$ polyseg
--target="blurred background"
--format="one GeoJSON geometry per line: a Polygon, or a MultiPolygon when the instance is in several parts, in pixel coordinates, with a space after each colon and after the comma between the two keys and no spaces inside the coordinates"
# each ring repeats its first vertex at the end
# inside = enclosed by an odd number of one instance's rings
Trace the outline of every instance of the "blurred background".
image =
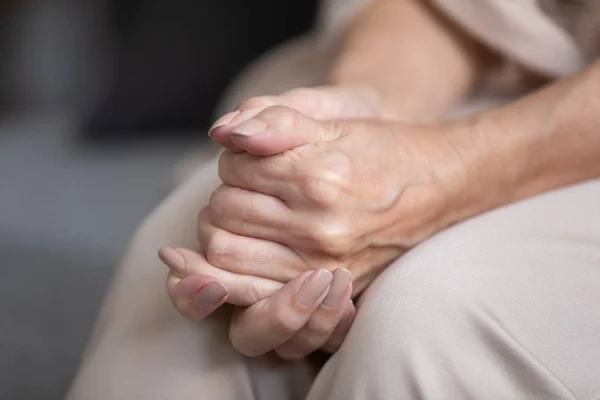
{"type": "Polygon", "coordinates": [[[139,222],[172,188],[175,165],[190,151],[210,148],[205,131],[214,118],[213,110],[226,85],[249,62],[278,43],[310,28],[314,20],[317,0],[126,0],[0,0],[0,399],[62,399],[74,374],[116,262],[139,222]]]}

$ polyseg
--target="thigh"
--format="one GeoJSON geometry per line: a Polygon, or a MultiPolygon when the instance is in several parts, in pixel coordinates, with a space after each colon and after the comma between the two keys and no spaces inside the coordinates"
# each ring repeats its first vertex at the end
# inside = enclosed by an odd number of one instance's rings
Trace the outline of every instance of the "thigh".
{"type": "Polygon", "coordinates": [[[195,247],[195,224],[198,210],[208,202],[208,198],[219,182],[214,159],[169,196],[146,220],[133,238],[107,295],[91,340],[68,397],[70,400],[121,399],[237,399],[272,398],[290,399],[299,398],[296,394],[308,387],[310,375],[304,365],[284,365],[275,361],[263,359],[247,360],[233,349],[228,338],[228,314],[222,311],[200,323],[189,322],[179,315],[171,305],[165,289],[167,270],[157,258],[157,249],[163,245],[195,247]],[[297,386],[290,385],[290,376],[294,377],[297,386]]]}
{"type": "Polygon", "coordinates": [[[157,248],[164,244],[187,246],[194,245],[194,222],[197,211],[217,185],[215,162],[206,167],[167,198],[143,223],[134,237],[111,285],[81,367],[70,393],[69,399],[105,399],[148,398],[165,399],[175,397],[192,399],[198,396],[191,394],[199,390],[211,395],[211,387],[196,387],[202,373],[206,373],[209,366],[224,363],[229,365],[223,374],[214,375],[213,382],[229,389],[224,394],[239,394],[242,399],[244,393],[251,391],[243,366],[224,341],[212,338],[227,338],[226,325],[217,321],[221,316],[199,327],[181,318],[171,306],[165,290],[166,270],[156,258],[157,248]]]}
{"type": "Polygon", "coordinates": [[[600,394],[600,214],[600,181],[596,180],[556,191],[491,212],[449,229],[414,249],[396,262],[378,278],[364,295],[355,323],[341,349],[321,371],[308,398],[421,398],[444,399],[465,398],[592,399],[600,394]]]}

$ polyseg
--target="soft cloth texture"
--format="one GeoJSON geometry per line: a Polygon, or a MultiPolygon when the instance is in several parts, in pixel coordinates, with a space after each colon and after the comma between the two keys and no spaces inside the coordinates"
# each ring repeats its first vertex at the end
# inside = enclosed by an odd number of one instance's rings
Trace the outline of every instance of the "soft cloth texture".
{"type": "Polygon", "coordinates": [[[538,399],[591,400],[600,394],[598,375],[600,311],[600,210],[600,180],[556,191],[486,214],[437,235],[402,257],[377,279],[362,298],[357,318],[342,348],[330,359],[311,386],[312,372],[306,363],[284,363],[264,358],[248,360],[237,353],[229,343],[227,333],[228,315],[220,313],[199,323],[184,320],[172,306],[164,290],[166,269],[156,257],[156,250],[160,245],[195,246],[194,224],[199,205],[205,203],[218,184],[216,161],[198,171],[153,212],[136,234],[109,293],[92,340],[68,400],[190,399],[301,400],[309,390],[311,400],[394,399],[538,399]]]}
{"type": "MultiPolygon", "coordinates": [[[[600,2],[595,0],[429,0],[452,20],[486,44],[502,53],[506,57],[538,72],[554,76],[560,76],[573,73],[600,54],[600,2]]],[[[328,38],[336,38],[345,22],[363,8],[377,0],[327,0],[322,3],[320,18],[320,28],[328,38]]]]}

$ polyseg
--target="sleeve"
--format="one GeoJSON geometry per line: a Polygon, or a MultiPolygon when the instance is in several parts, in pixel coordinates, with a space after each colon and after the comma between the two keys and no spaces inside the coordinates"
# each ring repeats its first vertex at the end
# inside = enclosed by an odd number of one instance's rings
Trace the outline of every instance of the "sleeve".
{"type": "MultiPolygon", "coordinates": [[[[563,77],[574,73],[585,65],[585,59],[580,49],[569,33],[545,13],[540,7],[537,0],[428,0],[440,11],[474,37],[503,56],[507,62],[514,63],[539,74],[550,77],[563,77]]],[[[321,5],[320,26],[325,44],[335,42],[345,23],[365,6],[375,0],[324,0],[321,5]]]]}
{"type": "Polygon", "coordinates": [[[537,0],[431,0],[438,8],[472,35],[507,58],[535,72],[551,77],[560,77],[575,73],[585,65],[584,57],[579,48],[569,33],[542,11],[537,0]]]}

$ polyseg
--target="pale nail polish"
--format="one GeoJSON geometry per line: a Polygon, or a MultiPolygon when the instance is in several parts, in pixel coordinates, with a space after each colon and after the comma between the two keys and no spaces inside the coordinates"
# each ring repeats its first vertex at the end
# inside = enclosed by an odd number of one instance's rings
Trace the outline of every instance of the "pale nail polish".
{"type": "Polygon", "coordinates": [[[251,136],[265,131],[267,127],[267,124],[259,119],[254,118],[247,121],[243,122],[236,126],[232,129],[232,133],[239,135],[246,136],[251,136]]]}
{"type": "Polygon", "coordinates": [[[162,262],[166,264],[174,273],[180,276],[185,272],[185,260],[183,256],[179,252],[174,249],[170,247],[163,247],[159,250],[158,255],[162,262]]]}
{"type": "Polygon", "coordinates": [[[197,293],[194,299],[194,303],[198,306],[202,308],[208,308],[212,307],[216,305],[227,295],[227,291],[223,285],[216,281],[212,281],[206,285],[201,288],[197,293]]]}
{"type": "Polygon", "coordinates": [[[304,307],[312,307],[327,289],[332,282],[333,276],[328,270],[321,269],[312,273],[305,282],[304,284],[297,294],[296,297],[299,304],[304,307]]]}
{"type": "Polygon", "coordinates": [[[333,272],[333,280],[331,286],[327,295],[323,301],[322,305],[325,307],[330,308],[337,306],[347,293],[350,284],[353,278],[350,272],[345,269],[341,268],[337,269],[333,272]]]}
{"type": "Polygon", "coordinates": [[[227,125],[232,122],[235,117],[241,112],[238,111],[234,111],[224,115],[218,119],[214,123],[209,130],[209,136],[211,136],[211,132],[215,129],[222,126],[227,125]]]}

